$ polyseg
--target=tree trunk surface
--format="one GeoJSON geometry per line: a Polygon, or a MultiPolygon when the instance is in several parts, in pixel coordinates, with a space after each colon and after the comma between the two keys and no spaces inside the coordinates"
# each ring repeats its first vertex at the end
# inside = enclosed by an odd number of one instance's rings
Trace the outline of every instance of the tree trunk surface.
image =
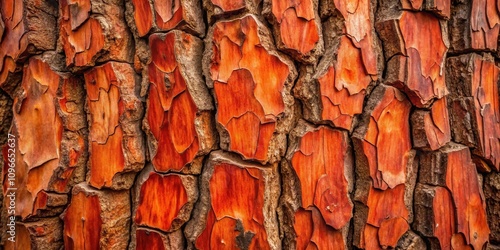
{"type": "Polygon", "coordinates": [[[0,143],[2,152],[0,249],[40,250],[147,249],[451,249],[500,250],[500,0],[47,0],[0,0],[0,143]]]}

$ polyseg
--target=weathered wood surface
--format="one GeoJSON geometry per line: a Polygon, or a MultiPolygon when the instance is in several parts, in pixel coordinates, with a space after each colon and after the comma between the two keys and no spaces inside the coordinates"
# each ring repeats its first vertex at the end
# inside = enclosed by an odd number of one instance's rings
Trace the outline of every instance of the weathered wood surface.
{"type": "Polygon", "coordinates": [[[500,0],[242,0],[4,0],[0,2],[0,144],[1,150],[0,249],[407,249],[500,249],[500,50],[500,0]],[[10,242],[8,222],[15,218],[16,242],[10,242]]]}

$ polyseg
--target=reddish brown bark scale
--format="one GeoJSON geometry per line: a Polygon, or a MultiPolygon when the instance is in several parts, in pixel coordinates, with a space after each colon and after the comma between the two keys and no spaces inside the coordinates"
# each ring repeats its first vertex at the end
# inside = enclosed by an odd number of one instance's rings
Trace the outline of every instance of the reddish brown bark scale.
{"type": "Polygon", "coordinates": [[[436,150],[442,147],[451,140],[450,120],[448,113],[447,100],[445,96],[444,98],[436,100],[433,104],[430,110],[415,110],[411,117],[413,145],[414,147],[426,150],[436,150]]]}
{"type": "Polygon", "coordinates": [[[486,206],[477,173],[475,164],[472,161],[469,149],[464,146],[451,143],[447,147],[443,148],[436,152],[431,152],[423,154],[420,158],[420,174],[419,181],[424,184],[439,186],[445,187],[450,194],[440,194],[436,187],[433,195],[422,196],[422,190],[420,191],[421,195],[417,211],[420,230],[431,237],[438,237],[440,245],[448,245],[451,237],[451,245],[458,244],[469,245],[476,249],[482,249],[489,237],[490,230],[487,223],[486,212],[486,206]],[[452,217],[445,220],[449,224],[440,224],[444,229],[426,229],[430,226],[424,224],[428,221],[434,224],[439,223],[439,219],[444,219],[443,213],[452,217]],[[422,207],[423,204],[429,204],[426,199],[432,201],[432,205],[433,213],[439,212],[435,209],[443,209],[445,212],[428,218],[424,217],[428,211],[428,207],[422,207]],[[443,200],[447,197],[453,200],[443,200]],[[437,195],[443,195],[442,199],[437,195]],[[448,205],[452,202],[453,206],[448,205]]]}
{"type": "Polygon", "coordinates": [[[277,191],[276,165],[264,167],[254,164],[245,163],[234,156],[217,151],[212,153],[202,175],[200,185],[202,201],[207,207],[200,207],[194,213],[196,219],[191,221],[186,228],[187,239],[192,239],[194,246],[199,249],[229,248],[272,249],[280,247],[281,243],[276,232],[268,230],[277,227],[275,210],[278,202],[269,195],[277,191]],[[195,225],[205,224],[203,232],[195,225]]]}
{"type": "Polygon", "coordinates": [[[445,83],[444,68],[446,52],[448,48],[446,37],[441,26],[439,19],[428,13],[422,12],[401,11],[403,12],[391,13],[381,18],[377,25],[379,32],[383,34],[382,38],[384,42],[385,54],[388,60],[388,72],[386,77],[386,81],[403,91],[409,96],[411,102],[418,107],[422,107],[429,106],[435,98],[441,98],[448,93],[445,83]]]}
{"type": "Polygon", "coordinates": [[[374,188],[384,190],[388,188],[394,188],[400,184],[404,184],[407,176],[406,168],[410,161],[411,155],[411,143],[409,118],[411,105],[404,95],[396,89],[392,87],[379,86],[371,96],[381,98],[378,100],[374,98],[372,104],[368,103],[370,114],[365,118],[365,122],[358,130],[363,137],[354,136],[355,141],[360,142],[362,151],[360,152],[367,163],[370,175],[374,188]],[[399,138],[396,142],[393,138],[399,138]]]}
{"type": "Polygon", "coordinates": [[[74,66],[78,69],[82,67],[93,66],[97,62],[101,62],[107,60],[114,60],[132,62],[132,56],[129,47],[132,46],[132,38],[124,20],[124,9],[121,1],[115,0],[110,3],[99,0],[59,0],[59,34],[63,49],[66,56],[66,66],[74,66]]]}
{"type": "Polygon", "coordinates": [[[486,54],[482,56],[475,54],[468,54],[448,59],[448,63],[453,66],[448,69],[449,78],[446,84],[451,85],[458,81],[464,83],[453,89],[450,100],[451,100],[450,110],[453,135],[456,142],[461,143],[474,149],[472,151],[475,156],[474,160],[480,169],[487,171],[490,169],[500,170],[500,103],[499,91],[500,81],[500,68],[496,66],[492,57],[486,54]],[[463,118],[468,116],[468,120],[463,118]]]}
{"type": "Polygon", "coordinates": [[[17,67],[15,62],[22,62],[25,58],[31,54],[36,54],[42,51],[55,49],[57,39],[55,30],[57,26],[56,14],[57,10],[53,5],[45,1],[27,0],[5,0],[0,3],[0,88],[5,83],[10,73],[14,73],[17,67]]]}
{"type": "Polygon", "coordinates": [[[139,197],[134,220],[137,226],[144,226],[161,230],[165,232],[169,232],[177,230],[188,218],[194,202],[197,197],[197,193],[193,193],[193,186],[196,186],[194,178],[176,175],[175,174],[161,175],[154,172],[151,172],[145,181],[141,184],[138,196],[139,197]],[[154,193],[148,190],[156,190],[154,193]]]}
{"type": "MultiPolygon", "coordinates": [[[[11,133],[17,137],[15,152],[16,177],[15,184],[19,191],[16,200],[18,207],[16,214],[24,218],[39,213],[45,206],[41,200],[46,191],[52,191],[60,193],[68,192],[69,187],[83,178],[76,176],[82,172],[87,157],[84,133],[85,129],[81,82],[62,73],[54,71],[48,64],[52,60],[48,57],[33,57],[24,68],[23,80],[21,87],[23,93],[17,96],[14,101],[14,124],[11,133]],[[64,101],[70,101],[73,106],[69,109],[64,101]]],[[[5,176],[3,185],[5,193],[10,185],[5,176]]],[[[4,162],[8,162],[7,155],[7,147],[4,147],[4,162]]],[[[4,164],[4,175],[7,176],[7,164],[4,164]]]]}
{"type": "Polygon", "coordinates": [[[87,101],[89,117],[89,125],[90,157],[89,166],[90,170],[89,183],[96,188],[111,187],[116,189],[123,188],[129,188],[132,184],[134,176],[127,176],[129,172],[138,172],[144,165],[145,157],[143,152],[137,149],[142,147],[144,142],[140,131],[139,120],[143,112],[143,106],[136,94],[136,85],[138,81],[130,64],[111,62],[95,68],[85,73],[85,83],[87,91],[87,101]]]}
{"type": "Polygon", "coordinates": [[[345,36],[340,37],[340,44],[338,50],[337,60],[335,64],[329,67],[326,73],[318,78],[320,87],[322,110],[321,116],[322,120],[331,121],[337,127],[344,128],[350,130],[352,127],[354,116],[361,114],[366,90],[372,79],[366,72],[362,57],[361,51],[353,45],[352,40],[345,36]]]}
{"type": "Polygon", "coordinates": [[[220,126],[220,133],[227,135],[224,140],[229,144],[227,148],[242,155],[247,159],[254,159],[264,163],[275,157],[275,153],[269,152],[269,147],[276,139],[275,132],[285,128],[277,121],[290,106],[290,99],[286,94],[295,75],[294,69],[287,60],[278,54],[269,47],[267,41],[269,37],[266,30],[254,16],[248,15],[242,18],[231,21],[216,23],[212,32],[211,57],[206,57],[210,64],[209,73],[212,80],[218,109],[217,116],[217,121],[220,126]],[[245,135],[239,133],[242,129],[246,131],[245,135]],[[259,57],[259,61],[254,60],[259,57]]]}
{"type": "Polygon", "coordinates": [[[211,103],[207,101],[210,97],[200,74],[192,74],[192,67],[200,67],[201,60],[199,49],[201,45],[201,41],[193,36],[183,32],[175,31],[162,35],[150,35],[150,47],[153,52],[152,61],[148,67],[150,85],[147,115],[147,126],[150,132],[150,139],[156,142],[150,148],[152,152],[152,163],[157,171],[166,172],[170,171],[196,173],[200,172],[203,154],[213,147],[215,140],[212,124],[211,111],[213,107],[211,103]],[[193,91],[197,95],[191,95],[193,91]]]}
{"type": "Polygon", "coordinates": [[[191,0],[132,0],[134,22],[139,36],[146,36],[149,32],[166,31],[176,29],[190,30],[200,35],[205,32],[205,25],[201,17],[201,5],[199,1],[191,0]]]}
{"type": "Polygon", "coordinates": [[[300,140],[298,150],[292,155],[291,164],[297,175],[300,182],[302,201],[302,207],[306,209],[315,206],[320,213],[326,224],[338,230],[343,228],[352,218],[352,205],[348,193],[348,185],[345,170],[350,171],[349,166],[345,167],[351,161],[349,153],[347,133],[334,130],[325,127],[321,127],[305,134],[300,140]]]}
{"type": "Polygon", "coordinates": [[[274,26],[275,38],[277,42],[277,47],[282,50],[286,51],[298,60],[308,63],[314,63],[319,55],[323,52],[323,41],[321,35],[321,27],[318,21],[320,16],[317,13],[318,5],[317,1],[311,0],[288,1],[266,0],[263,13],[274,26]]]}
{"type": "Polygon", "coordinates": [[[130,200],[128,191],[102,191],[96,190],[84,183],[76,185],[73,189],[71,202],[61,217],[64,222],[64,229],[63,233],[65,249],[125,249],[128,243],[129,237],[129,232],[122,229],[129,227],[131,215],[130,210],[130,200]]]}

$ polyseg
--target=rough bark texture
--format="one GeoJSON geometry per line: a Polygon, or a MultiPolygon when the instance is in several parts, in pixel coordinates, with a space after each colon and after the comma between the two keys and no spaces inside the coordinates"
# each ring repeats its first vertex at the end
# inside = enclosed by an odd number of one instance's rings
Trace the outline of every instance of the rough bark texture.
{"type": "Polygon", "coordinates": [[[0,5],[0,144],[1,148],[0,249],[402,249],[500,249],[500,0],[48,0],[1,0],[0,5]]]}

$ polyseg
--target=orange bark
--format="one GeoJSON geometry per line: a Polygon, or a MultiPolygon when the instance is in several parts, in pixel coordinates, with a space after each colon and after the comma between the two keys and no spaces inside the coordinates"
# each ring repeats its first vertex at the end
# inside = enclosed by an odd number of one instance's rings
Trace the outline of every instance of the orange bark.
{"type": "Polygon", "coordinates": [[[411,146],[410,129],[409,118],[411,105],[404,95],[396,89],[391,87],[378,87],[372,95],[379,95],[380,99],[375,101],[375,105],[371,111],[362,140],[362,153],[367,160],[370,176],[373,182],[373,187],[384,190],[388,188],[394,188],[399,185],[405,183],[406,177],[406,168],[409,162],[411,146]],[[394,138],[400,139],[394,142],[394,138]]]}
{"type": "MultiPolygon", "coordinates": [[[[86,158],[86,150],[83,136],[79,134],[86,124],[82,123],[83,118],[83,105],[82,96],[72,96],[77,93],[81,93],[81,83],[63,74],[58,73],[51,69],[46,59],[36,57],[31,59],[25,67],[21,86],[24,94],[15,97],[14,124],[11,132],[18,138],[13,149],[3,148],[4,161],[8,162],[8,154],[15,154],[16,176],[15,184],[19,194],[16,198],[19,207],[16,211],[16,215],[20,215],[24,218],[37,213],[36,199],[43,191],[68,192],[69,186],[82,178],[72,176],[74,170],[83,168],[86,158]],[[67,110],[64,105],[60,105],[59,100],[69,100],[75,105],[73,110],[67,110]]],[[[6,177],[3,184],[5,193],[9,184],[6,177]]],[[[4,176],[7,176],[7,164],[4,164],[4,176]]]]}
{"type": "Polygon", "coordinates": [[[283,98],[284,87],[290,80],[291,70],[282,58],[271,53],[261,43],[261,39],[258,33],[259,24],[253,16],[248,15],[242,18],[231,21],[216,23],[213,33],[212,49],[213,53],[210,63],[210,75],[213,82],[218,109],[217,116],[217,121],[229,134],[229,150],[240,153],[247,159],[254,159],[264,162],[268,161],[268,146],[273,135],[278,117],[282,115],[286,108],[283,98]],[[237,136],[242,129],[246,131],[248,136],[243,140],[237,136]],[[256,63],[255,58],[260,58],[256,63]],[[267,68],[273,68],[272,72],[267,68]]]}
{"type": "Polygon", "coordinates": [[[132,182],[119,184],[114,178],[126,172],[141,170],[145,161],[144,152],[136,149],[142,146],[143,140],[136,121],[134,117],[142,113],[142,104],[134,93],[136,81],[132,67],[128,64],[111,62],[95,68],[85,73],[85,82],[86,86],[90,128],[89,134],[90,146],[90,176],[89,183],[96,188],[107,187],[117,187],[121,185],[130,186],[132,182]]]}
{"type": "Polygon", "coordinates": [[[325,127],[321,127],[316,130],[306,133],[299,142],[299,147],[291,159],[291,163],[300,181],[302,200],[302,207],[308,209],[314,206],[317,208],[326,224],[336,229],[341,229],[349,222],[352,217],[352,209],[353,207],[348,194],[348,185],[345,172],[346,166],[350,160],[348,141],[346,133],[334,130],[325,127]]]}
{"type": "Polygon", "coordinates": [[[323,52],[323,43],[320,36],[321,32],[321,27],[318,22],[319,18],[317,15],[317,6],[313,0],[286,1],[268,0],[265,5],[270,5],[264,14],[268,16],[269,20],[274,23],[275,33],[278,48],[288,52],[298,60],[308,63],[314,62],[319,53],[323,52]]]}
{"type": "Polygon", "coordinates": [[[176,175],[160,175],[155,173],[151,173],[147,181],[142,184],[140,191],[140,198],[135,218],[135,223],[138,225],[146,226],[159,229],[167,232],[173,230],[173,222],[175,221],[175,227],[178,227],[180,219],[177,216],[182,207],[188,202],[188,196],[181,178],[176,175]],[[155,190],[155,192],[151,192],[150,190],[155,190]]]}
{"type": "Polygon", "coordinates": [[[142,37],[147,35],[150,31],[169,31],[178,28],[186,28],[191,30],[198,34],[204,34],[205,26],[199,15],[201,14],[201,7],[199,2],[190,0],[131,0],[134,13],[134,21],[137,29],[138,35],[142,37]]]}
{"type": "Polygon", "coordinates": [[[131,55],[127,49],[132,43],[131,37],[124,21],[123,8],[118,0],[111,4],[105,4],[100,0],[60,0],[59,13],[59,34],[66,57],[66,65],[80,67],[93,66],[95,63],[110,59],[120,61],[131,61],[131,55]],[[100,6],[102,8],[95,8],[91,10],[91,5],[100,6]],[[97,19],[95,14],[100,15],[97,19]]]}
{"type": "Polygon", "coordinates": [[[209,97],[200,76],[198,80],[187,72],[193,67],[197,67],[198,63],[193,63],[196,55],[195,48],[201,45],[201,41],[186,33],[177,31],[161,35],[150,35],[150,47],[153,52],[152,61],[148,67],[150,85],[147,115],[147,121],[152,137],[158,145],[153,155],[152,163],[157,171],[165,172],[170,171],[190,171],[195,173],[200,171],[202,158],[200,154],[212,146],[215,141],[211,127],[197,125],[202,120],[208,121],[208,125],[211,125],[210,113],[205,111],[213,108],[200,106],[194,98],[204,98],[209,97]],[[196,97],[190,93],[197,89],[196,97]],[[185,58],[178,57],[181,53],[185,58]],[[190,59],[185,62],[183,58],[190,59]]]}

